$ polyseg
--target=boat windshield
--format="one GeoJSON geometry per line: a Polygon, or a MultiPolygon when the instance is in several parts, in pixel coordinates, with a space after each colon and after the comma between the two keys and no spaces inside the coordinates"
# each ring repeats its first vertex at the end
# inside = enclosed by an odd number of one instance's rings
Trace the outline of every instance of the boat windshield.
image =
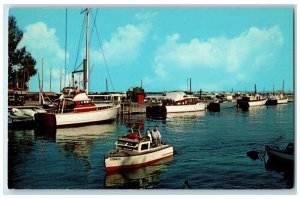
{"type": "Polygon", "coordinates": [[[116,146],[119,147],[125,148],[123,147],[128,148],[132,148],[137,149],[138,145],[138,143],[127,141],[123,140],[119,140],[116,142],[116,146]]]}

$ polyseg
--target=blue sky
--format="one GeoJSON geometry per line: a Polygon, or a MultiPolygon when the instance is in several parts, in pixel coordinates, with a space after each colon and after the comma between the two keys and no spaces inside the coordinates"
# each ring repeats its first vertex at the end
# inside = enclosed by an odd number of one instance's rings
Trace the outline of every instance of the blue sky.
{"type": "MultiPolygon", "coordinates": [[[[254,83],[259,91],[272,90],[274,85],[276,90],[282,88],[282,81],[285,80],[285,91],[293,91],[293,79],[294,73],[293,56],[293,8],[284,7],[278,8],[240,8],[168,7],[159,7],[153,8],[140,6],[135,8],[107,7],[92,8],[91,12],[96,19],[97,32],[95,28],[91,37],[90,52],[90,62],[91,70],[89,91],[106,91],[105,81],[108,77],[109,91],[126,91],[131,87],[140,86],[142,79],[144,90],[152,91],[187,90],[187,78],[192,78],[192,90],[197,92],[201,89],[205,91],[235,91],[254,90],[254,83]],[[107,64],[107,69],[104,61],[104,56],[107,64]]],[[[10,8],[9,15],[15,16],[19,27],[23,30],[25,35],[19,47],[26,46],[37,62],[36,66],[41,76],[41,62],[44,57],[44,90],[49,91],[50,67],[52,67],[52,91],[59,92],[60,67],[65,68],[65,33],[66,8],[10,8]]],[[[70,74],[74,69],[78,54],[77,65],[82,61],[85,50],[84,39],[78,52],[80,34],[84,15],[80,13],[82,8],[67,8],[68,15],[67,22],[67,70],[70,74]]],[[[37,76],[30,81],[30,91],[38,91],[38,80],[37,76]]],[[[91,31],[94,23],[93,17],[91,17],[91,31]]],[[[68,78],[66,78],[66,86],[68,86],[68,78]]],[[[79,80],[78,75],[75,80],[79,80]]]]}

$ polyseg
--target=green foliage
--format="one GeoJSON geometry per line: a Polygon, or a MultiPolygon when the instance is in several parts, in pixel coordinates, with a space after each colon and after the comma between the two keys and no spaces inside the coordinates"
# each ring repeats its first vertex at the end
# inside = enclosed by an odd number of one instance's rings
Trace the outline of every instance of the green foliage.
{"type": "Polygon", "coordinates": [[[138,95],[142,95],[146,96],[146,93],[145,93],[143,88],[139,87],[135,87],[135,88],[130,89],[126,92],[127,96],[127,98],[131,99],[132,101],[136,101],[138,96],[138,95]]]}
{"type": "Polygon", "coordinates": [[[16,88],[17,83],[16,80],[18,81],[18,86],[22,88],[27,89],[27,87],[26,83],[29,81],[30,77],[35,75],[37,71],[35,68],[36,62],[29,52],[26,51],[26,47],[18,48],[18,44],[19,44],[23,37],[23,32],[17,27],[17,23],[15,17],[13,16],[9,16],[9,27],[8,33],[9,31],[8,46],[8,82],[9,88],[16,88]],[[18,72],[15,71],[18,66],[18,72]],[[17,78],[15,77],[18,76],[17,78]]]}

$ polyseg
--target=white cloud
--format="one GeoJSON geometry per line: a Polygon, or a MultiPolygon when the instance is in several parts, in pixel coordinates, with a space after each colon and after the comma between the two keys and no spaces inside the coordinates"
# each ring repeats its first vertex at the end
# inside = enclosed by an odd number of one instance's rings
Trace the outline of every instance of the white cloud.
{"type": "MultiPolygon", "coordinates": [[[[64,48],[60,47],[58,39],[56,35],[56,30],[48,27],[45,23],[41,22],[37,22],[37,23],[29,25],[25,27],[25,31],[22,39],[18,47],[20,48],[26,46],[27,51],[30,52],[36,61],[36,70],[37,68],[41,79],[42,73],[41,75],[42,58],[44,58],[44,88],[47,92],[49,90],[50,70],[52,66],[52,91],[59,91],[60,77],[60,67],[64,66],[65,60],[65,53],[64,48]]],[[[30,80],[38,83],[38,77],[36,76],[30,80]]],[[[31,90],[36,91],[38,90],[37,86],[36,88],[30,88],[31,90]]],[[[66,55],[68,60],[69,55],[68,52],[66,55]]],[[[39,85],[37,84],[29,84],[32,85],[39,85]]]]}
{"type": "Polygon", "coordinates": [[[244,79],[245,73],[251,71],[253,72],[274,57],[279,48],[283,45],[284,40],[279,26],[274,26],[267,29],[260,29],[256,27],[252,27],[238,36],[233,38],[217,37],[219,38],[211,38],[205,41],[196,38],[192,39],[187,43],[180,42],[180,35],[176,33],[167,37],[165,43],[157,49],[154,61],[154,69],[157,75],[161,77],[166,77],[172,75],[175,69],[187,70],[192,69],[196,72],[198,70],[220,69],[229,74],[238,73],[239,79],[244,79]]]}
{"type": "Polygon", "coordinates": [[[52,28],[48,28],[46,24],[42,22],[37,22],[37,23],[26,26],[22,41],[20,42],[19,47],[21,47],[26,46],[32,53],[33,54],[41,54],[52,55],[55,59],[59,59],[60,61],[64,61],[65,55],[65,51],[59,45],[58,39],[56,36],[56,30],[52,28]]]}
{"type": "Polygon", "coordinates": [[[206,67],[204,68],[225,67],[228,71],[235,72],[241,68],[244,64],[256,66],[272,57],[283,42],[282,34],[278,26],[275,26],[269,29],[261,29],[254,27],[251,28],[237,37],[231,39],[222,37],[218,38],[211,38],[206,41],[202,41],[198,39],[193,39],[188,43],[179,43],[180,35],[177,33],[167,37],[165,44],[158,48],[155,59],[155,64],[157,68],[161,68],[161,64],[170,67],[189,68],[206,67]]]}
{"type": "Polygon", "coordinates": [[[158,14],[157,12],[140,12],[136,14],[135,17],[135,18],[139,20],[146,21],[150,20],[156,17],[158,14]]]}
{"type": "MultiPolygon", "coordinates": [[[[140,54],[141,49],[144,42],[150,30],[150,26],[146,24],[140,24],[136,25],[128,24],[118,28],[116,32],[112,34],[111,39],[103,43],[102,47],[106,60],[110,66],[119,65],[130,64],[136,60],[140,54]]],[[[103,57],[101,49],[92,49],[90,53],[92,61],[98,63],[103,61],[103,57]]]]}

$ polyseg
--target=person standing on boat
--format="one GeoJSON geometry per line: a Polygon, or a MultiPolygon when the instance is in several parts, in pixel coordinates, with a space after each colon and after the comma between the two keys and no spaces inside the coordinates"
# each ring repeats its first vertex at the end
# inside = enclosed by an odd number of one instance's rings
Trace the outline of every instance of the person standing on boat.
{"type": "Polygon", "coordinates": [[[155,146],[159,146],[161,142],[160,143],[161,137],[161,135],[158,129],[158,126],[155,126],[154,130],[152,132],[152,139],[155,145],[155,146]]]}
{"type": "Polygon", "coordinates": [[[150,129],[147,129],[146,132],[146,137],[150,140],[150,144],[152,144],[152,137],[150,129]]]}
{"type": "Polygon", "coordinates": [[[75,82],[75,86],[74,84],[75,91],[76,93],[79,89],[79,87],[76,80],[75,82]]]}

